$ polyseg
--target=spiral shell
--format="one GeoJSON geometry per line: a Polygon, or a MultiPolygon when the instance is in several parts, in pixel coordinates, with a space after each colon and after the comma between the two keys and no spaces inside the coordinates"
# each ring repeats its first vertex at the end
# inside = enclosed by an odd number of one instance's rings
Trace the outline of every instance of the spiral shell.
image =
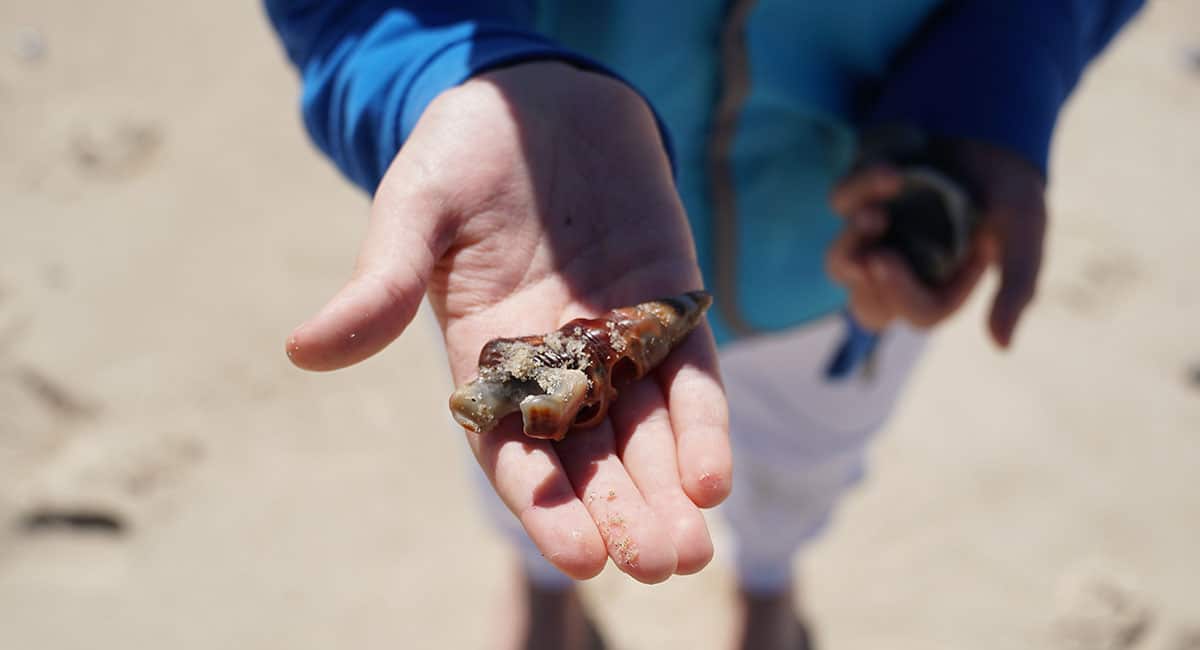
{"type": "Polygon", "coordinates": [[[456,421],[466,429],[482,434],[493,429],[506,415],[521,410],[526,436],[560,441],[572,427],[585,428],[601,423],[617,393],[616,387],[641,378],[658,365],[700,323],[712,300],[706,292],[696,291],[613,310],[595,318],[574,319],[550,334],[496,339],[487,343],[480,353],[478,378],[458,388],[450,397],[450,409],[456,421]]]}

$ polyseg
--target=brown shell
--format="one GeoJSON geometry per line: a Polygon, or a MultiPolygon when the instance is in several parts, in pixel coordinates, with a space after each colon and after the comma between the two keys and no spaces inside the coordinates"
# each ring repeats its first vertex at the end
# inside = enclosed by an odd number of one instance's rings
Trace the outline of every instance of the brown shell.
{"type": "Polygon", "coordinates": [[[503,417],[520,409],[524,422],[524,431],[529,437],[561,440],[572,427],[588,428],[602,421],[617,393],[616,387],[642,377],[659,364],[698,325],[711,302],[711,296],[700,290],[676,296],[613,310],[597,318],[573,320],[547,335],[494,339],[486,344],[480,353],[478,378],[458,388],[450,397],[450,409],[456,421],[469,430],[482,433],[492,430],[503,417]]]}

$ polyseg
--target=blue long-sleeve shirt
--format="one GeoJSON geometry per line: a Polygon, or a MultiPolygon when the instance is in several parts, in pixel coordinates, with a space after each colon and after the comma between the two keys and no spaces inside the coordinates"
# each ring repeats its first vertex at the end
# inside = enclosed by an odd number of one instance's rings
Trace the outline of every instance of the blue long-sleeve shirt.
{"type": "Polygon", "coordinates": [[[371,193],[429,102],[441,92],[491,68],[532,60],[557,60],[625,79],[648,99],[673,139],[678,186],[690,218],[706,282],[719,288],[713,324],[720,340],[749,329],[775,330],[838,310],[845,295],[824,276],[823,250],[840,226],[824,204],[829,185],[851,161],[857,127],[866,122],[905,122],[933,133],[985,140],[1017,152],[1044,171],[1056,115],[1088,64],[1141,5],[1141,0],[823,0],[799,3],[788,0],[694,0],[688,3],[618,0],[603,3],[544,0],[265,0],[268,12],[303,80],[302,111],[312,139],[351,180],[371,193]],[[733,70],[749,84],[729,124],[720,112],[730,83],[730,42],[741,48],[743,67],[733,70]],[[728,179],[713,175],[713,151],[730,161],[728,179]],[[714,148],[713,133],[729,126],[727,141],[714,148]],[[734,20],[741,39],[725,39],[734,20]]]}

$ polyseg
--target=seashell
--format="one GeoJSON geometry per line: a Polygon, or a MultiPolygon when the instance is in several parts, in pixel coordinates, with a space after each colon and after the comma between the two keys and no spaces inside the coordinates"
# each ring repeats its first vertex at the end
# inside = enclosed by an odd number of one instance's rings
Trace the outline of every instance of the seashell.
{"type": "Polygon", "coordinates": [[[898,169],[903,179],[901,191],[883,205],[889,216],[889,225],[880,242],[882,246],[895,250],[905,259],[917,278],[929,287],[945,286],[957,273],[969,254],[971,239],[980,222],[979,192],[969,180],[969,174],[949,139],[935,137],[911,126],[893,124],[873,127],[861,135],[858,167],[883,163],[898,169]]]}
{"type": "Polygon", "coordinates": [[[601,423],[617,393],[616,387],[637,380],[661,363],[702,319],[713,298],[706,292],[695,291],[610,311],[597,318],[574,319],[550,334],[511,338],[499,338],[488,342],[480,352],[478,377],[454,391],[448,404],[455,420],[466,429],[483,434],[493,429],[506,415],[521,410],[526,436],[560,441],[572,427],[585,428],[601,423]]]}
{"type": "Polygon", "coordinates": [[[888,228],[881,240],[882,245],[893,248],[905,258],[916,277],[929,287],[941,287],[949,283],[962,266],[970,249],[971,237],[980,219],[978,210],[962,184],[942,171],[931,167],[914,166],[901,169],[903,184],[900,193],[885,204],[889,219],[888,228]]]}

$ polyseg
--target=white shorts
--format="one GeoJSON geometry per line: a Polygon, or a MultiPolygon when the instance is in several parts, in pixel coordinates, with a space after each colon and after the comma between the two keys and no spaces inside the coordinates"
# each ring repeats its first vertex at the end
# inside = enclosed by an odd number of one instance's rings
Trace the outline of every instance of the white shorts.
{"type": "MultiPolygon", "coordinates": [[[[753,592],[770,592],[790,585],[792,560],[796,551],[824,528],[840,496],[862,476],[865,445],[887,418],[922,349],[926,336],[902,325],[885,331],[875,349],[873,360],[843,379],[829,380],[824,373],[844,335],[844,320],[837,314],[794,330],[733,343],[720,348],[721,367],[729,400],[734,466],[733,492],[721,509],[731,527],[737,546],[735,562],[741,587],[753,592]]],[[[570,580],[545,560],[478,470],[476,481],[490,517],[517,546],[531,580],[544,587],[565,586],[570,580]]]]}
{"type": "Polygon", "coordinates": [[[750,591],[767,592],[782,589],[791,580],[791,563],[796,551],[824,528],[840,496],[862,476],[865,448],[873,434],[884,424],[924,346],[925,335],[903,326],[895,326],[884,332],[875,348],[873,360],[842,379],[828,379],[824,373],[845,333],[843,317],[834,315],[787,333],[732,343],[721,350],[721,362],[730,408],[731,438],[735,459],[733,491],[721,510],[730,524],[736,544],[736,566],[741,587],[750,591]]]}

